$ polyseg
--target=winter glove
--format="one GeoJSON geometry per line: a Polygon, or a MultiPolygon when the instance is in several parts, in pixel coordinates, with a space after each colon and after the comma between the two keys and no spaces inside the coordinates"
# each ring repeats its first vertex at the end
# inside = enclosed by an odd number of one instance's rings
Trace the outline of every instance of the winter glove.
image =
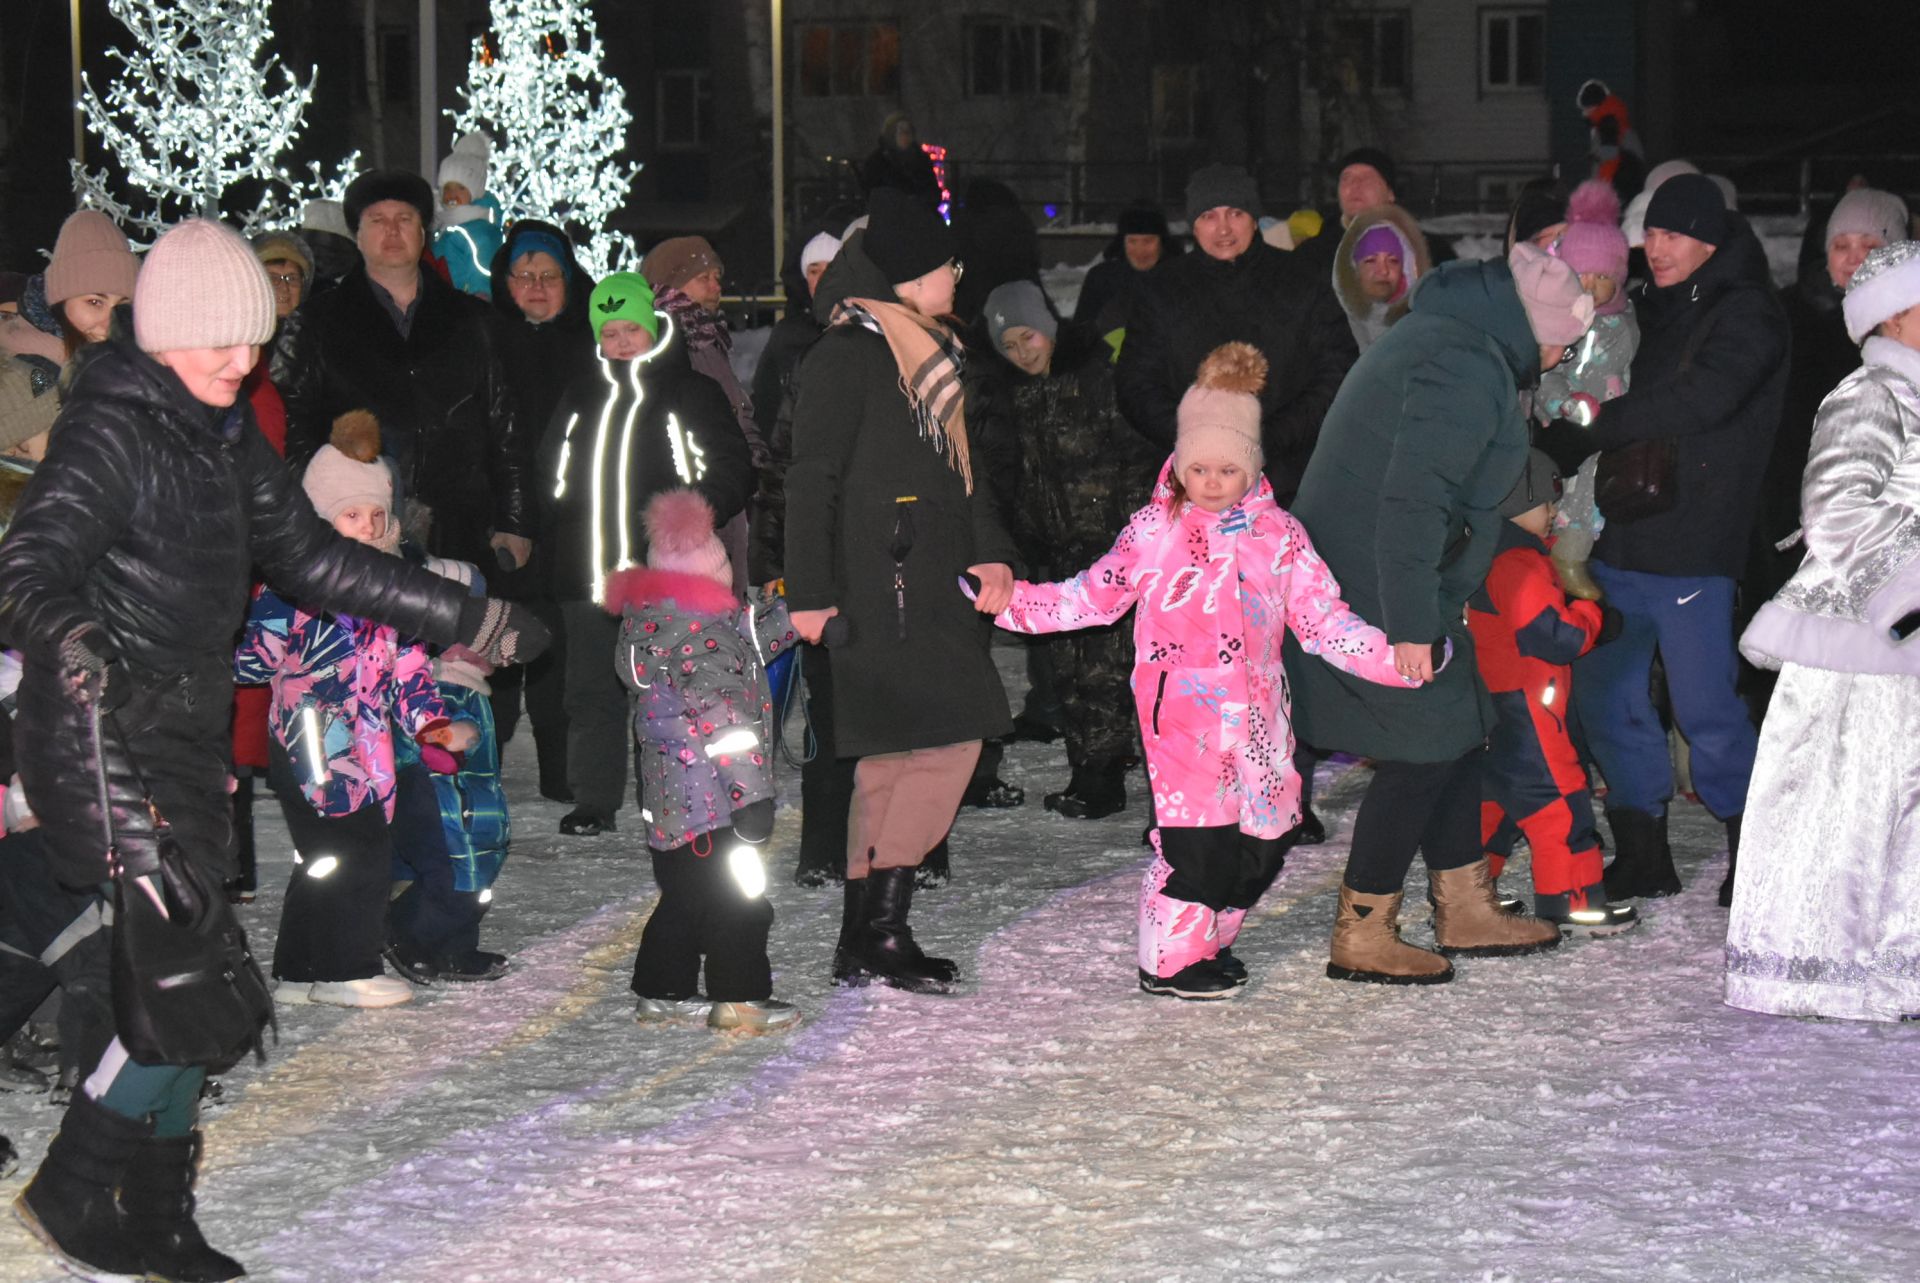
{"type": "Polygon", "coordinates": [[[551,639],[547,628],[530,611],[516,604],[495,598],[468,598],[461,605],[458,642],[496,667],[530,661],[545,650],[551,639]]]}
{"type": "Polygon", "coordinates": [[[1562,475],[1570,477],[1577,471],[1586,458],[1596,452],[1594,441],[1588,430],[1565,418],[1557,418],[1535,430],[1533,445],[1548,455],[1562,475]]]}
{"type": "Polygon", "coordinates": [[[98,625],[89,623],[78,626],[63,639],[59,648],[60,669],[63,686],[69,698],[83,708],[98,703],[103,712],[110,712],[124,705],[131,693],[131,684],[114,645],[98,625]]]}
{"type": "Polygon", "coordinates": [[[465,762],[462,754],[448,750],[430,742],[424,742],[417,745],[421,761],[430,773],[440,775],[457,775],[465,762]]]}
{"type": "Polygon", "coordinates": [[[1610,605],[1601,604],[1600,608],[1602,617],[1601,627],[1595,638],[1594,645],[1598,646],[1615,640],[1624,629],[1624,616],[1620,610],[1610,605]]]}
{"type": "Polygon", "coordinates": [[[741,840],[758,845],[770,838],[774,828],[775,804],[772,798],[757,801],[735,810],[731,818],[732,826],[736,834],[741,840]]]}

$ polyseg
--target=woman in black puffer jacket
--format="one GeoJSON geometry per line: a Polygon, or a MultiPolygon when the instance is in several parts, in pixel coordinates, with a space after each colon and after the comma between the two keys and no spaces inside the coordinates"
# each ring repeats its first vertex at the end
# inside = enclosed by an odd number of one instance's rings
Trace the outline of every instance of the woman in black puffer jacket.
{"type": "MultiPolygon", "coordinates": [[[[217,887],[230,873],[231,818],[226,799],[235,629],[245,609],[252,563],[278,590],[311,606],[375,618],[439,643],[462,642],[500,663],[538,652],[545,634],[515,607],[467,598],[455,584],[337,536],[312,512],[237,393],[274,326],[272,287],[244,240],[215,223],[194,220],[169,231],[149,253],[136,290],[134,340],[122,333],[89,351],[77,368],[48,447],[0,548],[0,638],[26,656],[14,729],[18,769],[65,885],[103,888],[108,882],[100,785],[102,774],[125,877],[152,875],[159,861],[154,825],[143,802],[142,778],[185,853],[217,887]],[[94,755],[93,704],[103,709],[102,762],[94,755]]],[[[204,1067],[136,1063],[116,1038],[74,1096],[43,1164],[15,1207],[30,1229],[66,1260],[89,1269],[163,1279],[214,1280],[239,1277],[242,1267],[206,1244],[191,1215],[200,1139],[193,1128],[204,1067]]]]}

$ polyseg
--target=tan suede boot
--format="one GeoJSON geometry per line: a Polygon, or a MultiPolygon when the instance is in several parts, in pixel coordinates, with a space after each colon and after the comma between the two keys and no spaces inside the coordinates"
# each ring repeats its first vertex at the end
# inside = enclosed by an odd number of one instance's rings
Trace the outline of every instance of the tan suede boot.
{"type": "Polygon", "coordinates": [[[1532,916],[1502,910],[1496,895],[1488,861],[1484,857],[1472,864],[1451,870],[1430,871],[1430,883],[1434,905],[1434,932],[1438,951],[1449,956],[1504,956],[1525,954],[1558,946],[1561,938],[1557,925],[1532,916]]]}
{"type": "Polygon", "coordinates": [[[1361,893],[1342,885],[1326,973],[1330,979],[1386,984],[1439,984],[1453,979],[1453,967],[1441,955],[1406,944],[1400,939],[1397,918],[1403,895],[1382,896],[1361,893]]]}
{"type": "Polygon", "coordinates": [[[1575,561],[1554,556],[1551,561],[1562,589],[1568,596],[1589,601],[1602,601],[1605,593],[1591,576],[1586,560],[1575,561]]]}

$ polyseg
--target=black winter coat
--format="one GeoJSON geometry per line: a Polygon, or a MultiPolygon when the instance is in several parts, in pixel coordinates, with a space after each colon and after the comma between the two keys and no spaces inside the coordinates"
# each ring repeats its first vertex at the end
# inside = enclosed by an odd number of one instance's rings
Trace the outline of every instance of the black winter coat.
{"type": "Polygon", "coordinates": [[[1223,342],[1244,341],[1261,350],[1270,364],[1261,398],[1264,469],[1282,506],[1290,505],[1320,432],[1321,422],[1359,352],[1326,273],[1312,270],[1312,261],[1270,247],[1257,237],[1238,259],[1223,262],[1197,250],[1156,267],[1148,283],[1148,297],[1134,312],[1117,371],[1120,406],[1134,427],[1152,443],[1171,451],[1177,431],[1176,410],[1204,358],[1223,342]]]}
{"type": "Polygon", "coordinates": [[[558,601],[599,601],[606,575],[625,566],[644,564],[647,548],[643,519],[648,500],[660,491],[687,484],[700,491],[714,508],[717,528],[742,511],[753,488],[754,474],[747,446],[724,394],[713,381],[693,370],[671,320],[662,314],[661,342],[632,362],[601,359],[562,396],[544,435],[539,467],[545,537],[552,570],[552,594],[558,601]],[[629,462],[624,476],[618,468],[622,457],[629,462]]]}
{"type": "Polygon", "coordinates": [[[785,471],[791,458],[792,412],[801,360],[823,331],[823,325],[812,313],[812,296],[799,260],[806,243],[818,226],[802,238],[796,235],[781,276],[788,303],[783,317],[774,325],[755,371],[751,391],[756,425],[768,456],[758,471],[757,489],[750,505],[748,580],[757,585],[781,578],[784,564],[785,471]]]}
{"type": "MultiPolygon", "coordinates": [[[[971,493],[937,447],[919,436],[887,341],[864,328],[849,324],[830,327],[807,356],[795,411],[792,461],[787,472],[786,571],[788,606],[795,611],[836,607],[851,629],[848,642],[832,648],[834,750],[844,758],[933,747],[1004,735],[1012,728],[1005,692],[990,655],[991,623],[976,612],[956,582],[970,564],[1013,563],[1017,556],[974,459],[976,482],[971,493]],[[908,510],[913,540],[901,568],[904,620],[897,606],[890,543],[908,510]]],[[[895,298],[883,275],[864,254],[863,234],[856,233],[830,267],[815,297],[816,316],[826,318],[844,297],[895,298]]]]}
{"type": "Polygon", "coordinates": [[[1606,405],[1590,430],[1594,445],[1603,450],[1646,439],[1672,439],[1678,443],[1677,500],[1669,511],[1630,521],[1609,517],[1593,555],[1615,569],[1675,576],[1740,576],[1745,566],[1764,473],[1779,422],[1789,367],[1789,329],[1771,284],[1765,252],[1743,218],[1730,215],[1731,236],[1691,277],[1666,288],[1649,287],[1635,302],[1642,338],[1631,368],[1631,390],[1606,405]]]}
{"type": "MultiPolygon", "coordinates": [[[[228,796],[234,636],[246,612],[252,565],[257,563],[276,590],[304,605],[379,619],[434,642],[455,642],[464,590],[444,579],[336,535],[318,516],[258,429],[245,402],[223,411],[198,403],[170,371],[121,339],[88,350],[74,373],[64,408],[0,549],[0,637],[26,655],[14,727],[16,758],[34,811],[48,835],[64,884],[95,885],[107,877],[89,716],[61,691],[59,652],[62,641],[82,626],[97,625],[117,652],[133,694],[115,716],[136,761],[188,856],[225,878],[232,835],[228,796]]],[[[132,765],[109,732],[106,747],[114,827],[128,869],[150,870],[157,855],[132,765]]]]}
{"type": "Polygon", "coordinates": [[[1165,456],[1126,424],[1116,405],[1110,347],[1088,326],[1071,322],[1059,326],[1050,373],[1030,376],[999,356],[980,355],[971,363],[968,378],[968,422],[972,439],[1006,440],[1012,464],[996,464],[996,478],[1004,471],[1012,485],[997,492],[1000,508],[1031,578],[1053,579],[1079,571],[1109,550],[1133,511],[1148,501],[1165,456]]]}
{"type": "Polygon", "coordinates": [[[365,407],[380,420],[384,452],[396,461],[404,497],[426,503],[433,511],[427,551],[488,566],[495,564],[487,542],[494,531],[531,536],[535,533],[531,480],[535,430],[516,415],[486,304],[454,289],[432,272],[424,272],[409,336],[402,338],[362,266],[286,321],[281,339],[289,381],[279,386],[288,410],[287,459],[299,471],[328,438],[334,418],[348,410],[365,407]]]}

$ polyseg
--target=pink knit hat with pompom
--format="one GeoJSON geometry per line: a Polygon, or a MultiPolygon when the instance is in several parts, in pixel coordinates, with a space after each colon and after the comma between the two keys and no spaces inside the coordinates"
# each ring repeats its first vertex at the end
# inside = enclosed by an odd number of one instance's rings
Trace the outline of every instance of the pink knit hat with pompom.
{"type": "Polygon", "coordinates": [[[1541,347],[1573,344],[1589,330],[1595,315],[1593,297],[1584,290],[1571,266],[1524,240],[1513,247],[1508,259],[1517,292],[1532,331],[1541,347]]]}
{"type": "Polygon", "coordinates": [[[648,541],[647,564],[652,569],[683,573],[712,579],[731,590],[733,582],[732,569],[725,547],[715,532],[715,515],[707,500],[690,489],[673,489],[655,496],[645,509],[644,522],[648,541]]]}
{"type": "Polygon", "coordinates": [[[1610,182],[1589,179],[1574,190],[1567,205],[1567,225],[1551,251],[1580,275],[1593,274],[1613,279],[1616,289],[1611,299],[1595,309],[1600,314],[1615,314],[1625,309],[1628,303],[1626,290],[1629,249],[1625,235],[1619,228],[1620,202],[1610,182]]]}

